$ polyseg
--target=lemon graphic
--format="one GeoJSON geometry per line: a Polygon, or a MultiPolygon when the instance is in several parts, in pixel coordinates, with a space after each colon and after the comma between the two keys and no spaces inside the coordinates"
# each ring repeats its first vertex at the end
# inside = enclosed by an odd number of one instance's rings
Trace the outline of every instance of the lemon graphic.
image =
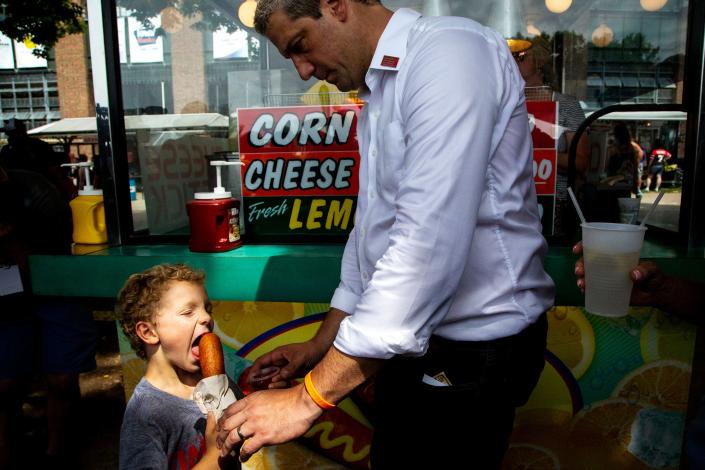
{"type": "Polygon", "coordinates": [[[649,363],[635,370],[621,380],[613,391],[612,396],[625,399],[632,403],[639,403],[651,405],[664,409],[685,412],[687,405],[691,372],[691,368],[688,364],[673,360],[663,360],[649,363]]]}
{"type": "Polygon", "coordinates": [[[287,302],[251,302],[229,301],[214,301],[213,306],[213,316],[215,324],[214,332],[218,335],[223,343],[233,349],[238,350],[245,344],[264,332],[296,318],[302,317],[304,313],[304,304],[287,302]]]}
{"type": "Polygon", "coordinates": [[[347,468],[332,461],[318,454],[295,442],[291,442],[286,444],[263,448],[252,456],[247,462],[242,465],[243,470],[298,470],[305,469],[328,470],[345,470],[347,468]]]}
{"type": "MultiPolygon", "coordinates": [[[[536,446],[536,449],[522,447],[514,450],[514,457],[505,459],[504,469],[516,469],[561,468],[550,466],[559,461],[559,452],[564,445],[563,439],[567,434],[569,424],[573,415],[577,412],[570,388],[566,381],[551,362],[546,361],[544,369],[536,387],[526,404],[517,410],[511,441],[513,445],[525,445],[536,446]]],[[[565,375],[570,375],[566,368],[565,375]]]]}
{"type": "Polygon", "coordinates": [[[547,348],[552,352],[569,368],[576,379],[580,378],[588,369],[592,363],[595,352],[595,337],[593,328],[580,309],[576,307],[561,307],[553,307],[548,313],[548,325],[547,348]]]}
{"type": "Polygon", "coordinates": [[[639,411],[643,409],[642,405],[620,398],[614,398],[594,403],[577,414],[571,422],[567,440],[568,445],[561,462],[564,468],[574,470],[613,469],[628,470],[638,470],[650,468],[635,457],[629,452],[628,448],[632,438],[631,429],[639,411]]]}
{"type": "Polygon", "coordinates": [[[559,470],[561,467],[558,458],[555,453],[550,450],[543,447],[531,444],[519,443],[510,445],[505,456],[502,466],[502,470],[559,470]]]}
{"type": "Polygon", "coordinates": [[[569,417],[579,410],[573,410],[573,399],[569,388],[564,379],[550,362],[547,361],[538,382],[527,403],[517,410],[517,419],[522,412],[538,409],[549,409],[559,411],[566,414],[569,417]]]}
{"type": "Polygon", "coordinates": [[[640,338],[640,347],[642,356],[645,362],[649,362],[664,359],[672,359],[692,364],[695,343],[696,327],[674,316],[666,314],[655,309],[654,312],[645,326],[641,329],[640,338]]]}

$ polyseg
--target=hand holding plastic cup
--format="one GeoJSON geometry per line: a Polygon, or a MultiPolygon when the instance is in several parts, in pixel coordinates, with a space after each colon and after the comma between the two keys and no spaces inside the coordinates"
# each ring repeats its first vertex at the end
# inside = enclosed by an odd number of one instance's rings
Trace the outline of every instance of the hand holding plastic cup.
{"type": "Polygon", "coordinates": [[[627,315],[633,282],[630,277],[630,271],[638,264],[646,227],[640,225],[609,223],[588,222],[581,224],[583,245],[585,278],[585,307],[587,311],[593,314],[609,317],[618,317],[627,315]]]}

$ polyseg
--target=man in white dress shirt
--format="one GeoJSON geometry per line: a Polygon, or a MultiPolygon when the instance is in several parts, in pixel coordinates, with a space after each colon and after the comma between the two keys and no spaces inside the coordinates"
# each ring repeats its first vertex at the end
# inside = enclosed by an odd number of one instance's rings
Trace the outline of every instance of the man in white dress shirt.
{"type": "Polygon", "coordinates": [[[554,301],[554,285],[541,264],[547,245],[542,237],[532,173],[532,148],[521,75],[502,36],[466,18],[424,18],[410,9],[392,12],[374,0],[258,0],[255,24],[294,65],[304,81],[312,76],[334,84],[343,91],[357,89],[366,103],[359,118],[360,184],[355,223],[343,254],[340,283],[331,300],[331,309],[315,338],[308,342],[284,346],[259,358],[252,372],[274,365],[282,367],[269,390],[251,395],[231,406],[220,421],[219,443],[224,454],[244,441],[240,453],[244,460],[263,446],[286,442],[304,434],[316,418],[376,373],[375,432],[371,449],[372,468],[444,468],[444,461],[459,468],[499,468],[508,444],[516,408],[527,400],[543,367],[546,332],[545,312],[554,301]],[[288,389],[274,389],[288,380],[308,372],[305,383],[288,389]]]}

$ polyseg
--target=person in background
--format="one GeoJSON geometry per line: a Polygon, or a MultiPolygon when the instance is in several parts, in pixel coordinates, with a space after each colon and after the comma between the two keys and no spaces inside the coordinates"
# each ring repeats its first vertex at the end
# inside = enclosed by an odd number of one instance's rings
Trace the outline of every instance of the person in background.
{"type": "MultiPolygon", "coordinates": [[[[651,306],[685,319],[692,323],[702,325],[705,321],[705,283],[669,275],[661,271],[654,262],[642,261],[631,271],[630,276],[633,282],[630,304],[637,306],[651,306]]],[[[685,448],[691,469],[705,469],[705,394],[700,399],[695,416],[688,425],[685,448]]],[[[584,263],[582,257],[575,264],[576,283],[579,289],[584,293],[585,285],[584,263]]],[[[573,252],[577,255],[581,255],[583,250],[581,241],[573,247],[573,252]]]]}
{"type": "Polygon", "coordinates": [[[650,190],[652,178],[655,178],[655,191],[659,193],[662,181],[662,177],[666,163],[672,156],[670,152],[665,149],[661,141],[657,140],[651,153],[650,154],[646,172],[647,175],[645,193],[650,190]]]}
{"type": "MultiPolygon", "coordinates": [[[[642,189],[644,186],[645,180],[647,173],[647,162],[646,153],[641,145],[637,142],[640,148],[641,152],[641,157],[639,161],[637,175],[638,173],[637,194],[638,198],[642,197],[642,189]]],[[[648,185],[646,189],[648,193],[648,185]]]]}
{"type": "Polygon", "coordinates": [[[466,18],[430,17],[403,8],[393,12],[375,0],[259,0],[254,23],[295,66],[302,79],[324,79],[344,92],[355,89],[366,103],[359,116],[357,132],[361,159],[356,220],[343,254],[340,283],[331,300],[331,308],[315,337],[306,343],[286,345],[260,357],[253,366],[253,378],[265,367],[282,367],[272,386],[305,374],[304,385],[255,392],[231,405],[220,420],[218,441],[223,454],[239,444],[243,460],[264,446],[282,443],[303,435],[314,420],[375,374],[375,425],[370,457],[373,468],[499,468],[508,444],[516,409],[527,400],[543,368],[547,326],[545,311],[554,303],[554,284],[541,265],[547,246],[541,232],[533,174],[530,132],[521,75],[504,39],[494,31],[466,18]],[[422,444],[418,451],[410,450],[413,443],[422,444]]]}
{"type": "Polygon", "coordinates": [[[64,161],[65,154],[59,154],[53,151],[50,145],[39,139],[34,139],[28,135],[26,126],[23,121],[11,117],[0,130],[8,136],[8,143],[0,149],[0,165],[6,169],[20,169],[39,173],[45,177],[58,188],[63,198],[68,201],[77,196],[77,189],[73,182],[61,168],[61,164],[69,160],[64,161]]]}
{"type": "Polygon", "coordinates": [[[625,183],[628,187],[631,193],[638,195],[640,192],[638,186],[638,170],[639,162],[644,154],[640,146],[634,141],[628,128],[624,123],[620,122],[613,127],[614,146],[609,158],[607,184],[611,186],[617,183],[625,183]]]}
{"type": "MultiPolygon", "coordinates": [[[[547,86],[550,91],[549,99],[558,103],[557,130],[557,152],[556,199],[554,235],[565,235],[569,230],[566,225],[572,218],[573,211],[567,194],[569,161],[568,150],[577,130],[586,117],[579,101],[574,96],[554,91],[554,77],[551,46],[545,38],[538,36],[531,40],[530,48],[513,54],[526,85],[527,92],[530,96],[529,90],[547,86]]],[[[579,181],[584,176],[588,168],[590,159],[589,148],[589,137],[586,131],[581,136],[577,146],[575,165],[576,175],[579,181]]]]}
{"type": "MultiPolygon", "coordinates": [[[[203,378],[199,360],[198,341],[202,335],[212,331],[211,305],[204,287],[205,274],[182,264],[161,264],[129,277],[118,295],[116,310],[122,329],[138,356],[148,361],[144,376],[137,385],[127,405],[120,434],[119,468],[129,470],[138,468],[171,469],[220,469],[219,451],[216,445],[216,419],[212,412],[205,416],[193,399],[193,392],[198,382],[203,378]]],[[[224,468],[240,468],[236,459],[227,458],[222,461],[224,468]]]]}
{"type": "Polygon", "coordinates": [[[9,295],[0,296],[0,375],[0,467],[26,464],[27,455],[17,455],[22,446],[18,440],[22,427],[22,404],[32,378],[36,374],[35,359],[41,359],[41,371],[46,378],[47,388],[47,442],[45,451],[40,452],[46,461],[38,465],[54,468],[67,468],[73,451],[71,439],[72,417],[80,398],[78,374],[95,369],[95,350],[97,339],[97,330],[91,312],[83,302],[62,298],[33,297],[30,284],[28,261],[29,254],[44,254],[55,255],[70,254],[72,231],[72,220],[69,206],[56,187],[40,174],[22,169],[7,169],[0,167],[0,264],[18,273],[20,289],[9,295]]]}

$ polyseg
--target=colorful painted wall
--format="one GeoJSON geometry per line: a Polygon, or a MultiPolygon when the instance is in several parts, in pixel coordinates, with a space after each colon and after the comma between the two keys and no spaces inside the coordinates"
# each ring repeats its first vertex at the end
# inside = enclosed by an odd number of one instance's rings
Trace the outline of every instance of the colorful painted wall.
{"type": "MultiPolygon", "coordinates": [[[[587,314],[582,307],[556,307],[549,312],[549,329],[545,368],[536,390],[526,405],[518,410],[512,442],[505,461],[504,469],[663,469],[675,469],[679,465],[695,338],[695,327],[652,308],[633,308],[627,317],[610,319],[587,314]]],[[[313,336],[329,306],[318,303],[258,302],[214,301],[215,330],[223,342],[228,374],[235,379],[256,358],[282,344],[304,341],[313,336]]],[[[299,442],[263,449],[244,466],[249,469],[305,468],[309,469],[368,468],[372,427],[359,407],[347,398],[338,408],[325,413],[299,442]]],[[[125,391],[128,398],[143,373],[144,365],[134,354],[122,336],[120,347],[124,371],[125,391]]]]}

